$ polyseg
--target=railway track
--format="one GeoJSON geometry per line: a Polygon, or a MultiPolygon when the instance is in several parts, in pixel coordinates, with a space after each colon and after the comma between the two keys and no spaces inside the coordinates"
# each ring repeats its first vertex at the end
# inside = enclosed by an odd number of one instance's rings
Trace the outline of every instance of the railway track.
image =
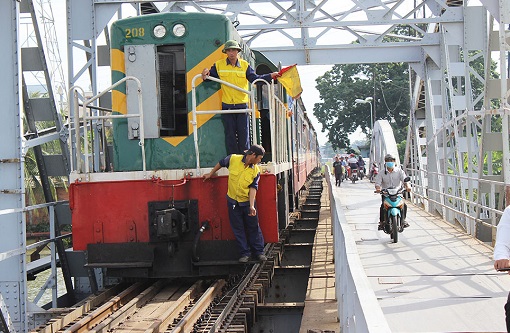
{"type": "Polygon", "coordinates": [[[231,276],[227,281],[222,279],[211,281],[198,281],[190,286],[190,282],[175,280],[159,280],[152,283],[144,282],[135,283],[113,296],[101,295],[85,303],[62,317],[53,320],[45,327],[34,332],[131,332],[135,331],[150,332],[213,332],[220,328],[225,328],[229,332],[248,332],[248,328],[254,319],[256,303],[263,297],[263,288],[269,287],[272,263],[269,259],[267,263],[254,264],[244,275],[231,276]]]}
{"type": "MultiPolygon", "coordinates": [[[[246,264],[244,273],[230,276],[224,279],[191,281],[178,279],[137,282],[130,285],[120,285],[84,301],[61,316],[50,321],[46,326],[33,331],[42,333],[59,332],[179,332],[183,333],[224,332],[247,333],[254,329],[258,332],[266,332],[264,321],[259,314],[285,312],[288,318],[289,311],[300,318],[304,304],[304,295],[306,291],[311,257],[311,246],[318,220],[322,182],[317,181],[311,183],[307,191],[307,198],[302,204],[301,213],[295,216],[291,226],[281,234],[281,242],[266,245],[265,252],[268,257],[268,261],[252,264],[246,264]],[[297,298],[286,289],[291,288],[303,289],[297,298]]],[[[295,332],[295,327],[289,326],[288,332],[295,332]]]]}

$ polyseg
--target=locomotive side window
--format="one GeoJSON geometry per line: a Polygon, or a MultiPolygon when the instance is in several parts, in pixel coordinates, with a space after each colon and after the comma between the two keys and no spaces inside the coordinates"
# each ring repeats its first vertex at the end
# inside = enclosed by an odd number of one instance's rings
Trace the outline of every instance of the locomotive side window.
{"type": "Polygon", "coordinates": [[[184,45],[165,45],[157,47],[157,68],[159,84],[160,126],[160,136],[188,136],[188,119],[186,89],[186,75],[184,51],[184,45]]]}

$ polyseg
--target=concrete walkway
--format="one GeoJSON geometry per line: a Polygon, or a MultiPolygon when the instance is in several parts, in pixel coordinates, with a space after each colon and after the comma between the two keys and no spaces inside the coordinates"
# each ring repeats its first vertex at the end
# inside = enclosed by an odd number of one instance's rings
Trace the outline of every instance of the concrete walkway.
{"type": "Polygon", "coordinates": [[[353,184],[345,181],[340,187],[332,189],[339,198],[346,218],[354,233],[362,263],[390,327],[393,332],[506,332],[503,306],[510,288],[510,276],[504,273],[498,273],[493,270],[492,248],[465,234],[455,227],[413,205],[409,205],[407,221],[412,225],[399,235],[399,243],[392,243],[389,235],[377,230],[378,211],[381,200],[379,195],[373,193],[374,187],[367,179],[353,184]]]}

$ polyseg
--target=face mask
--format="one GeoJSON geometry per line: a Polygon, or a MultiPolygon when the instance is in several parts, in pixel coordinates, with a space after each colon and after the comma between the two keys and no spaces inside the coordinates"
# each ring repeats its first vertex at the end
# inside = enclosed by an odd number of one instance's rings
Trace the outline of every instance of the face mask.
{"type": "Polygon", "coordinates": [[[395,166],[395,162],[386,162],[386,167],[389,168],[394,168],[395,166]]]}

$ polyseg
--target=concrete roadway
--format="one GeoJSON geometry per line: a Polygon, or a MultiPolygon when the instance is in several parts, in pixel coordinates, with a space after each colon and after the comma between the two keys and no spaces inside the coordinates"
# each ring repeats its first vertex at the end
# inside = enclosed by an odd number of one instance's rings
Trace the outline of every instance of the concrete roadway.
{"type": "Polygon", "coordinates": [[[411,226],[400,233],[398,243],[392,243],[389,235],[377,230],[378,211],[381,200],[378,194],[373,193],[374,185],[365,179],[357,183],[345,182],[340,186],[333,189],[335,195],[339,198],[346,218],[354,233],[362,263],[390,327],[393,332],[506,332],[503,307],[510,289],[510,275],[494,271],[491,247],[465,234],[459,229],[428,213],[418,207],[408,204],[408,221],[411,226]]]}

